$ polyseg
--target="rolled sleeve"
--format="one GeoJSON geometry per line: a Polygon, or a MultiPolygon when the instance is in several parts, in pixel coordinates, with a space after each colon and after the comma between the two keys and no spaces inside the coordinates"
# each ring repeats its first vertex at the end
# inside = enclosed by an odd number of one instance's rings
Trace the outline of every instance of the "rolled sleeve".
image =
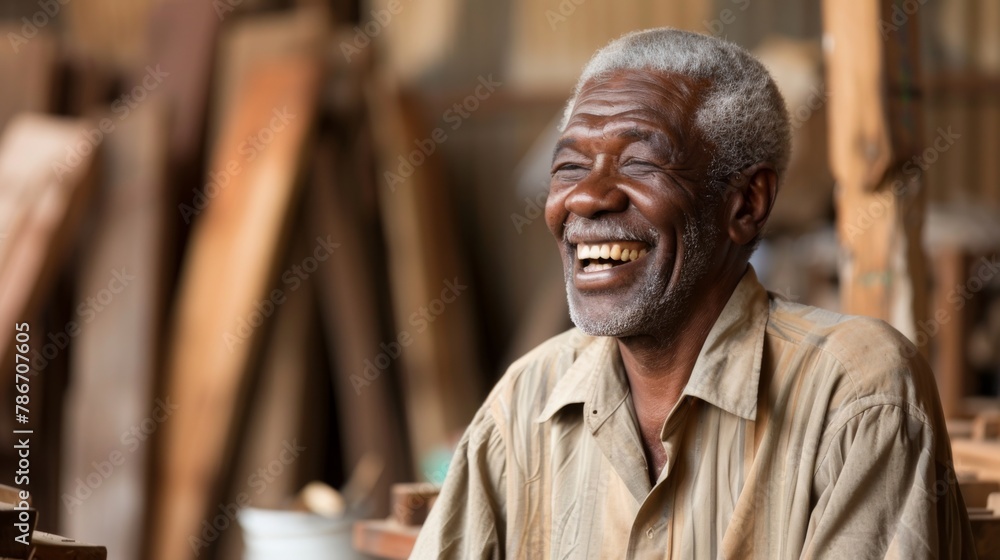
{"type": "Polygon", "coordinates": [[[865,407],[845,421],[837,431],[816,471],[814,491],[818,498],[811,517],[803,558],[851,558],[948,559],[975,558],[975,553],[966,544],[972,542],[966,510],[954,475],[947,436],[937,434],[919,411],[909,409],[906,404],[877,404],[865,407]]]}

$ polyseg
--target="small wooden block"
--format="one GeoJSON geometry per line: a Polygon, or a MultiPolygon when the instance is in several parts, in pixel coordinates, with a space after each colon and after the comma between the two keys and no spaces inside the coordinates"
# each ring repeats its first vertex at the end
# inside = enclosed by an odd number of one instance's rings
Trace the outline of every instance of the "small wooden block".
{"type": "Polygon", "coordinates": [[[998,488],[998,491],[995,491],[989,494],[987,498],[986,505],[987,509],[992,510],[993,515],[1000,516],[1000,488],[998,488]]]}
{"type": "Polygon", "coordinates": [[[392,520],[404,526],[420,526],[426,519],[434,502],[440,491],[439,487],[430,483],[401,483],[393,485],[391,492],[392,496],[392,520]]]}
{"type": "Polygon", "coordinates": [[[972,427],[972,439],[979,440],[997,439],[1000,435],[1000,414],[996,413],[991,413],[987,414],[980,414],[973,420],[972,427]]]}
{"type": "Polygon", "coordinates": [[[39,531],[34,531],[32,539],[32,546],[35,550],[30,560],[107,560],[107,547],[88,544],[64,537],[39,531]]]}
{"type": "MultiPolygon", "coordinates": [[[[0,484],[0,503],[6,504],[17,505],[21,500],[20,494],[22,490],[18,488],[0,484]]],[[[27,501],[29,506],[31,505],[31,498],[29,494],[27,501]]]]}
{"type": "Polygon", "coordinates": [[[391,520],[368,520],[355,523],[353,533],[353,546],[356,551],[381,558],[402,560],[409,558],[421,528],[403,526],[391,520]]]}
{"type": "Polygon", "coordinates": [[[968,508],[980,508],[987,506],[987,498],[991,493],[1000,492],[1000,483],[994,481],[975,480],[971,481],[960,481],[959,485],[965,504],[968,508]]]}

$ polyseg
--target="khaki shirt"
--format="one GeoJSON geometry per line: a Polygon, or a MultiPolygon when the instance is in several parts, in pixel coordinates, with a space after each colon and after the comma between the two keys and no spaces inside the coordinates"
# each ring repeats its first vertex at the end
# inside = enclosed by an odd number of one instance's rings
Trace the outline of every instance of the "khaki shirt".
{"type": "Polygon", "coordinates": [[[459,445],[441,493],[421,533],[411,558],[479,559],[746,558],[773,559],[810,558],[975,558],[968,519],[954,476],[949,443],[932,372],[905,338],[881,321],[837,314],[783,300],[763,290],[751,267],[740,282],[706,340],[682,396],[665,421],[661,437],[668,460],[655,486],[650,484],[627,381],[615,338],[588,337],[575,329],[549,340],[512,365],[480,409],[459,445]]]}

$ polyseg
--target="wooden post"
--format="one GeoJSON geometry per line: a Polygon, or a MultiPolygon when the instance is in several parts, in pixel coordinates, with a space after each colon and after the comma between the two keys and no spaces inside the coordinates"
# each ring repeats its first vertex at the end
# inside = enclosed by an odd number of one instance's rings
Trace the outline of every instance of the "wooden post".
{"type": "Polygon", "coordinates": [[[837,182],[836,199],[838,232],[842,250],[840,269],[842,312],[882,318],[916,342],[919,327],[926,313],[924,260],[920,243],[926,196],[922,184],[922,170],[914,155],[923,150],[921,114],[919,110],[918,11],[906,10],[900,0],[824,0],[825,53],[828,67],[831,165],[837,182]]]}
{"type": "Polygon", "coordinates": [[[935,355],[934,368],[937,378],[937,383],[943,410],[947,418],[953,418],[961,414],[961,404],[966,385],[965,378],[967,370],[965,359],[964,343],[966,334],[966,320],[964,309],[956,309],[955,305],[947,300],[948,295],[957,286],[966,285],[968,270],[967,258],[961,250],[953,248],[940,249],[934,260],[936,278],[933,301],[936,315],[941,313],[950,318],[947,324],[941,326],[938,336],[935,355]]]}

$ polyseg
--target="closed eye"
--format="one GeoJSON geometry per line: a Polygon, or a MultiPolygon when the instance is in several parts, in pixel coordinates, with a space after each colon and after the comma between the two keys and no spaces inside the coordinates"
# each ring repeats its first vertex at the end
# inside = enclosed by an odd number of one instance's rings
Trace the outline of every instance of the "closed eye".
{"type": "Polygon", "coordinates": [[[656,164],[644,160],[632,159],[625,162],[622,166],[622,172],[627,175],[640,176],[650,175],[664,171],[662,167],[656,164]]]}
{"type": "Polygon", "coordinates": [[[557,166],[552,172],[552,177],[558,177],[564,180],[579,180],[588,173],[588,167],[574,163],[565,163],[557,166]]]}

